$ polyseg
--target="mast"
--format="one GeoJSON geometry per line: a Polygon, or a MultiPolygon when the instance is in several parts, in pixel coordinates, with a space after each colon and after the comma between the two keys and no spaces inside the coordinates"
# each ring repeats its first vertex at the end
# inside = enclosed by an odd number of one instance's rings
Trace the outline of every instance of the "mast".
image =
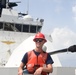
{"type": "Polygon", "coordinates": [[[27,0],[27,10],[26,14],[29,14],[29,0],[27,0]]]}
{"type": "Polygon", "coordinates": [[[9,0],[6,0],[6,8],[10,7],[8,6],[9,0]]]}

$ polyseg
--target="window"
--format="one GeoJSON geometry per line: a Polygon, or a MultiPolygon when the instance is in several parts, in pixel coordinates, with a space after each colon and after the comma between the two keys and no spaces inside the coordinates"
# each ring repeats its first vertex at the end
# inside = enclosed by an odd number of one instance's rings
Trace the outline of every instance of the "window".
{"type": "Polygon", "coordinates": [[[22,26],[21,24],[16,24],[15,26],[15,30],[19,32],[21,32],[22,26]]]}
{"type": "Polygon", "coordinates": [[[42,27],[43,26],[38,26],[37,28],[37,32],[40,32],[42,27]]]}
{"type": "Polygon", "coordinates": [[[32,26],[31,24],[30,29],[31,34],[32,33],[36,33],[36,26],[32,26]]]}
{"type": "Polygon", "coordinates": [[[0,29],[3,29],[3,24],[4,23],[0,22],[0,29]]]}
{"type": "Polygon", "coordinates": [[[29,32],[29,25],[23,25],[23,32],[29,32]]]}
{"type": "Polygon", "coordinates": [[[12,23],[5,23],[4,26],[4,30],[9,31],[13,31],[14,29],[12,28],[14,28],[12,23]]]}

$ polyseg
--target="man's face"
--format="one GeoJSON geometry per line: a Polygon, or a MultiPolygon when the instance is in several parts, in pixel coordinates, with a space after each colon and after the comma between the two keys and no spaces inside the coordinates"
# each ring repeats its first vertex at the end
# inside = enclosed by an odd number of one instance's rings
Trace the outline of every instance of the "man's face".
{"type": "Polygon", "coordinates": [[[40,38],[36,39],[35,38],[35,43],[37,48],[42,48],[42,47],[45,42],[45,40],[40,38]]]}

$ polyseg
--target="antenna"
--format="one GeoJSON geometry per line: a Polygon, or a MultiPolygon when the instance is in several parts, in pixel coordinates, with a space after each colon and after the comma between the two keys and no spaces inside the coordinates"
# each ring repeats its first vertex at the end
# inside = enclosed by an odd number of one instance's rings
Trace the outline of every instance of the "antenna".
{"type": "Polygon", "coordinates": [[[29,12],[29,0],[27,0],[27,15],[29,12]]]}
{"type": "Polygon", "coordinates": [[[6,0],[6,8],[10,7],[8,5],[9,0],[6,0]]]}

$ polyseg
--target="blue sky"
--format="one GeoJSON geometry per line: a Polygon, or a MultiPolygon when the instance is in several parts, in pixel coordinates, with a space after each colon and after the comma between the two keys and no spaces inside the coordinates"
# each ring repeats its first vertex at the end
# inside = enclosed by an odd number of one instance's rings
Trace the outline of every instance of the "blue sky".
{"type": "MultiPolygon", "coordinates": [[[[76,44],[76,0],[29,0],[29,14],[35,19],[38,18],[40,18],[44,19],[44,25],[42,29],[42,32],[47,34],[51,34],[53,38],[53,43],[52,43],[54,47],[54,49],[62,49],[70,46],[71,45],[76,44]]],[[[76,67],[76,53],[70,54],[72,53],[63,53],[65,54],[60,54],[58,55],[63,66],[71,66],[76,67]],[[65,63],[67,64],[64,64],[65,63]]],[[[19,11],[17,12],[26,12],[27,10],[27,2],[28,0],[9,0],[12,1],[20,1],[22,2],[18,4],[20,5],[14,9],[19,11]]]]}

